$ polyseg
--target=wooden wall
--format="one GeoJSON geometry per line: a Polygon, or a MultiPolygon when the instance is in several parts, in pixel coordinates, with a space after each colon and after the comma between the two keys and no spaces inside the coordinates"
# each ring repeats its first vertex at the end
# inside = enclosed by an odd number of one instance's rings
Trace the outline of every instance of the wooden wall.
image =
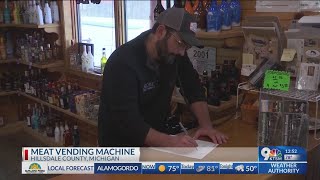
{"type": "Polygon", "coordinates": [[[240,0],[242,9],[242,20],[243,20],[248,16],[276,16],[279,18],[280,22],[285,29],[287,29],[288,26],[295,16],[300,16],[300,14],[309,15],[320,14],[319,12],[305,12],[301,13],[293,12],[283,12],[279,13],[269,12],[256,12],[255,5],[256,7],[256,0],[240,0]]]}

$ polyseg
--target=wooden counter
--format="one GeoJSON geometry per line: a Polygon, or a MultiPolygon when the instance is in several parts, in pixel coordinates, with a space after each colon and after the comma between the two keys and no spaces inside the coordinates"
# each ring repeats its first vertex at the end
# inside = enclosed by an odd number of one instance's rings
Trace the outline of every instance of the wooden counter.
{"type": "MultiPolygon", "coordinates": [[[[256,161],[257,157],[257,151],[254,150],[256,146],[257,142],[257,127],[254,125],[249,125],[244,123],[238,119],[230,119],[229,121],[217,127],[216,128],[225,133],[229,136],[229,140],[227,144],[223,144],[210,153],[203,159],[200,161],[223,160],[227,160],[252,161],[256,161]],[[221,154],[228,147],[237,147],[237,150],[242,151],[248,150],[252,153],[231,153],[227,151],[224,152],[224,157],[217,157],[217,154],[221,154]],[[241,147],[247,147],[245,148],[239,148],[241,147]]],[[[53,180],[88,180],[86,179],[94,180],[121,180],[125,179],[148,180],[150,179],[155,180],[164,180],[162,179],[171,180],[189,180],[194,179],[209,180],[216,179],[223,180],[227,179],[238,180],[283,180],[288,179],[292,180],[305,179],[305,177],[300,175],[63,175],[50,179],[53,180]]],[[[141,154],[141,160],[147,161],[152,156],[153,160],[157,159],[161,160],[166,159],[166,160],[171,159],[172,161],[183,160],[181,159],[188,160],[188,158],[177,156],[171,154],[163,153],[153,150],[145,153],[142,149],[141,154]]],[[[310,133],[309,142],[308,155],[312,151],[318,151],[317,156],[319,156],[319,150],[318,152],[320,141],[315,140],[312,133],[310,133]]],[[[191,133],[195,133],[192,130],[191,133]]],[[[310,158],[312,160],[309,156],[308,163],[310,158]]]]}

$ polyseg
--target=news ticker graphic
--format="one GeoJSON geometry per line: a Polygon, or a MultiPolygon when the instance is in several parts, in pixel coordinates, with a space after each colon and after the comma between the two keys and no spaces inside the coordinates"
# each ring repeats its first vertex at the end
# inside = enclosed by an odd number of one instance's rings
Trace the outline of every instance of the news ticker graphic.
{"type": "Polygon", "coordinates": [[[307,164],[306,151],[299,147],[271,146],[257,147],[258,153],[257,162],[205,162],[205,160],[202,162],[159,162],[155,161],[149,162],[140,162],[140,148],[88,148],[74,147],[65,148],[37,147],[27,147],[22,149],[22,174],[306,174],[307,164]]]}
{"type": "Polygon", "coordinates": [[[307,161],[307,153],[305,149],[300,147],[294,146],[261,146],[260,145],[258,155],[259,153],[259,162],[264,161],[307,161]]]}
{"type": "Polygon", "coordinates": [[[221,162],[217,163],[209,162],[145,162],[135,163],[131,162],[125,163],[104,163],[82,162],[32,162],[22,161],[22,174],[302,174],[302,175],[306,174],[307,167],[307,163],[295,162],[270,162],[266,163],[252,162],[221,162]]]}

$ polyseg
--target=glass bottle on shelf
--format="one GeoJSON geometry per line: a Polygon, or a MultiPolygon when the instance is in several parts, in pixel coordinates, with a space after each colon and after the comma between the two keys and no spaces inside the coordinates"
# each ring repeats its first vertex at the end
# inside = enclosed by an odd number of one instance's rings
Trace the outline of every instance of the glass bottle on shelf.
{"type": "Polygon", "coordinates": [[[8,0],[5,0],[4,13],[4,23],[6,24],[10,24],[11,22],[11,12],[8,4],[8,0]]]}
{"type": "Polygon", "coordinates": [[[198,6],[197,7],[194,13],[196,19],[197,25],[197,29],[198,33],[200,31],[206,31],[207,21],[207,13],[203,5],[203,0],[199,0],[198,6]]]}
{"type": "Polygon", "coordinates": [[[0,3],[0,24],[3,24],[4,22],[4,9],[1,5],[0,3]]]}
{"type": "Polygon", "coordinates": [[[241,10],[240,1],[238,0],[231,0],[230,6],[232,13],[232,19],[231,17],[232,21],[231,19],[232,23],[232,26],[240,26],[241,16],[241,10]]]}
{"type": "Polygon", "coordinates": [[[47,47],[45,53],[46,51],[46,60],[48,61],[52,60],[53,54],[53,52],[50,44],[47,44],[47,47]]]}
{"type": "Polygon", "coordinates": [[[58,143],[60,142],[60,132],[61,134],[60,129],[58,125],[58,122],[55,123],[55,128],[54,132],[55,142],[58,143]]]}
{"type": "Polygon", "coordinates": [[[75,147],[79,147],[80,145],[80,136],[79,132],[78,127],[77,125],[74,125],[73,134],[73,146],[75,147]]]}
{"type": "Polygon", "coordinates": [[[13,4],[12,17],[11,15],[12,19],[12,23],[15,24],[20,24],[20,14],[19,16],[20,10],[18,4],[18,2],[14,1],[13,4]]]}
{"type": "Polygon", "coordinates": [[[46,24],[52,24],[53,21],[51,9],[49,6],[49,4],[47,0],[45,2],[44,9],[45,23],[46,24]]]}
{"type": "Polygon", "coordinates": [[[53,54],[53,58],[56,60],[57,60],[59,55],[59,47],[56,43],[55,41],[52,49],[53,54]]]}
{"type": "Polygon", "coordinates": [[[63,122],[60,122],[60,128],[59,126],[60,134],[60,142],[64,142],[64,137],[63,136],[65,131],[64,126],[65,126],[63,122]]]}
{"type": "Polygon", "coordinates": [[[69,55],[69,59],[71,68],[73,68],[77,69],[78,64],[77,61],[77,51],[76,47],[74,43],[74,40],[71,40],[71,46],[70,46],[68,51],[69,55]]]}
{"type": "Polygon", "coordinates": [[[217,4],[217,2],[216,0],[212,0],[211,3],[211,5],[208,11],[207,18],[207,32],[219,32],[221,31],[222,21],[222,17],[221,12],[217,4]]]}
{"type": "Polygon", "coordinates": [[[106,50],[104,47],[102,50],[101,66],[101,74],[103,74],[104,70],[107,60],[106,54],[106,50]]]}
{"type": "Polygon", "coordinates": [[[60,18],[59,17],[59,9],[57,3],[57,1],[56,0],[52,0],[51,3],[51,7],[52,13],[53,23],[59,23],[60,19],[59,21],[60,18]]]}
{"type": "Polygon", "coordinates": [[[39,25],[44,25],[43,11],[42,10],[39,3],[37,1],[36,6],[35,16],[36,24],[39,25]]]}
{"type": "Polygon", "coordinates": [[[185,5],[185,9],[188,13],[193,14],[194,14],[194,12],[191,2],[191,0],[186,0],[185,5]]]}
{"type": "Polygon", "coordinates": [[[31,127],[31,121],[32,113],[31,104],[29,104],[27,105],[26,118],[26,123],[28,127],[31,127]]]}
{"type": "Polygon", "coordinates": [[[88,72],[88,55],[86,49],[86,45],[83,45],[83,52],[81,57],[82,65],[82,71],[84,72],[88,72]]]}
{"type": "Polygon", "coordinates": [[[39,59],[40,63],[42,63],[46,61],[46,57],[43,46],[40,46],[39,59]]]}
{"type": "Polygon", "coordinates": [[[159,15],[165,10],[163,6],[162,5],[161,0],[157,0],[157,4],[153,12],[154,14],[154,21],[156,21],[159,15]]]}
{"type": "Polygon", "coordinates": [[[231,20],[232,14],[231,10],[230,5],[227,0],[222,0],[220,7],[220,11],[222,12],[222,30],[227,30],[231,29],[231,20]]]}
{"type": "Polygon", "coordinates": [[[206,11],[208,11],[211,5],[211,0],[204,0],[204,5],[202,6],[204,6],[206,11]]]}
{"type": "Polygon", "coordinates": [[[71,146],[73,144],[72,140],[72,136],[71,132],[67,123],[65,123],[65,127],[64,140],[64,146],[67,147],[71,146]]]}

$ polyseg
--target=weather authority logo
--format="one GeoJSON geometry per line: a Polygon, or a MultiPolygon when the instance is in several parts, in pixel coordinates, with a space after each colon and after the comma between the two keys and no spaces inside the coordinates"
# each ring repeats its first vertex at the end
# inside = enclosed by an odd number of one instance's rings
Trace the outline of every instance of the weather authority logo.
{"type": "Polygon", "coordinates": [[[272,161],[281,161],[282,159],[282,154],[280,150],[279,149],[275,149],[269,150],[271,149],[267,147],[263,147],[265,148],[262,148],[260,154],[261,152],[261,157],[262,155],[267,162],[267,160],[272,161]]]}
{"type": "Polygon", "coordinates": [[[33,163],[29,165],[29,169],[25,170],[26,173],[32,173],[39,174],[40,172],[40,174],[45,172],[45,170],[42,170],[40,165],[37,163],[33,163]]]}

